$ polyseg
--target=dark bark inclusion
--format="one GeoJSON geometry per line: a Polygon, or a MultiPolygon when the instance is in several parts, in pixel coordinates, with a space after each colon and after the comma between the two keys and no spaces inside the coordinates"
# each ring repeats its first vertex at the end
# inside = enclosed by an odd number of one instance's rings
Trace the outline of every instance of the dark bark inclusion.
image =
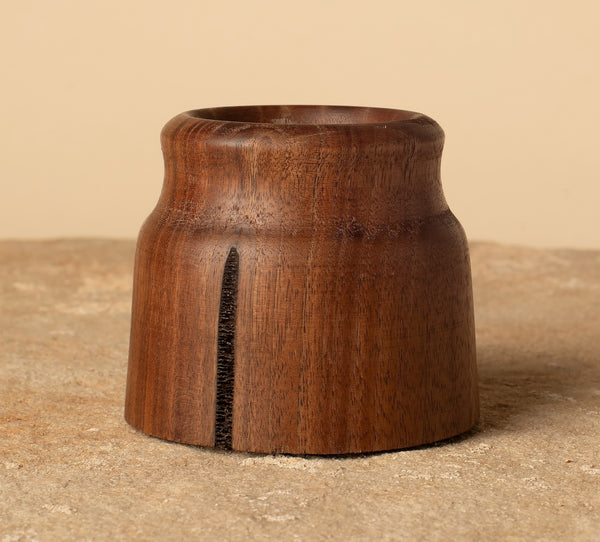
{"type": "Polygon", "coordinates": [[[235,327],[237,303],[237,297],[239,270],[239,255],[236,248],[232,247],[229,252],[225,263],[222,282],[218,324],[216,394],[215,433],[215,447],[231,449],[232,445],[232,425],[233,403],[235,371],[235,327]]]}

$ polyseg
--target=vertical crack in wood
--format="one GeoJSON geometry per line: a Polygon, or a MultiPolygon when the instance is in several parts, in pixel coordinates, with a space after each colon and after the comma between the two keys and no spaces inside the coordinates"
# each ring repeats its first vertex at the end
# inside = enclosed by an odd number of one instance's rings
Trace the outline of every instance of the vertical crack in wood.
{"type": "Polygon", "coordinates": [[[239,266],[239,257],[236,247],[231,247],[225,263],[222,281],[218,325],[217,362],[216,391],[215,436],[215,446],[220,448],[231,449],[232,445],[232,425],[235,367],[235,331],[239,266]]]}

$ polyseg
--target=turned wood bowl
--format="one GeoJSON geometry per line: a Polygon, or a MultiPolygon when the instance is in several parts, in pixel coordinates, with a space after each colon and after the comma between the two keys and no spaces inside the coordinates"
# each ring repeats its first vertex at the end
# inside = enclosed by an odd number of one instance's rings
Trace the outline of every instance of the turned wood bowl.
{"type": "Polygon", "coordinates": [[[476,423],[479,413],[472,290],[468,249],[465,233],[446,203],[439,178],[444,135],[438,123],[423,114],[392,109],[327,106],[249,106],[195,110],[178,115],[165,125],[161,135],[165,164],[164,186],[157,205],[142,227],[137,244],[125,416],[129,424],[150,435],[178,442],[252,452],[306,454],[338,454],[398,449],[442,440],[468,430],[476,423]]]}

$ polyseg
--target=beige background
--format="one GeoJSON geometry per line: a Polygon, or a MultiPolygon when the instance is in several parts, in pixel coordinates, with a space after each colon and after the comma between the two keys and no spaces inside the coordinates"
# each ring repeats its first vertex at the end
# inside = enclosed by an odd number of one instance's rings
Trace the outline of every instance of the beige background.
{"type": "Polygon", "coordinates": [[[157,199],[162,181],[162,164],[158,136],[163,123],[180,111],[205,106],[269,103],[316,103],[370,105],[419,110],[437,119],[447,133],[442,176],[447,199],[471,238],[544,246],[600,247],[598,204],[600,200],[598,129],[600,117],[599,7],[594,1],[522,1],[485,2],[472,0],[407,2],[389,1],[273,1],[233,2],[104,0],[100,1],[0,0],[0,60],[2,83],[0,146],[0,237],[134,236],[157,199]]]}

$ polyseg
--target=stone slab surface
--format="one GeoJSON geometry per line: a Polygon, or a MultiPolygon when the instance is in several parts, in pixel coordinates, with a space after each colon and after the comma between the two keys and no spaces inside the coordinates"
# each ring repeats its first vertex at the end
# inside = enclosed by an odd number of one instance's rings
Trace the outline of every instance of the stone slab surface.
{"type": "Polygon", "coordinates": [[[483,243],[472,244],[482,416],[479,426],[467,434],[437,445],[374,455],[329,458],[255,455],[223,452],[164,442],[132,430],[123,419],[134,242],[106,240],[65,240],[42,242],[0,242],[0,538],[2,542],[28,540],[495,540],[600,540],[600,252],[519,248],[483,243]]]}

